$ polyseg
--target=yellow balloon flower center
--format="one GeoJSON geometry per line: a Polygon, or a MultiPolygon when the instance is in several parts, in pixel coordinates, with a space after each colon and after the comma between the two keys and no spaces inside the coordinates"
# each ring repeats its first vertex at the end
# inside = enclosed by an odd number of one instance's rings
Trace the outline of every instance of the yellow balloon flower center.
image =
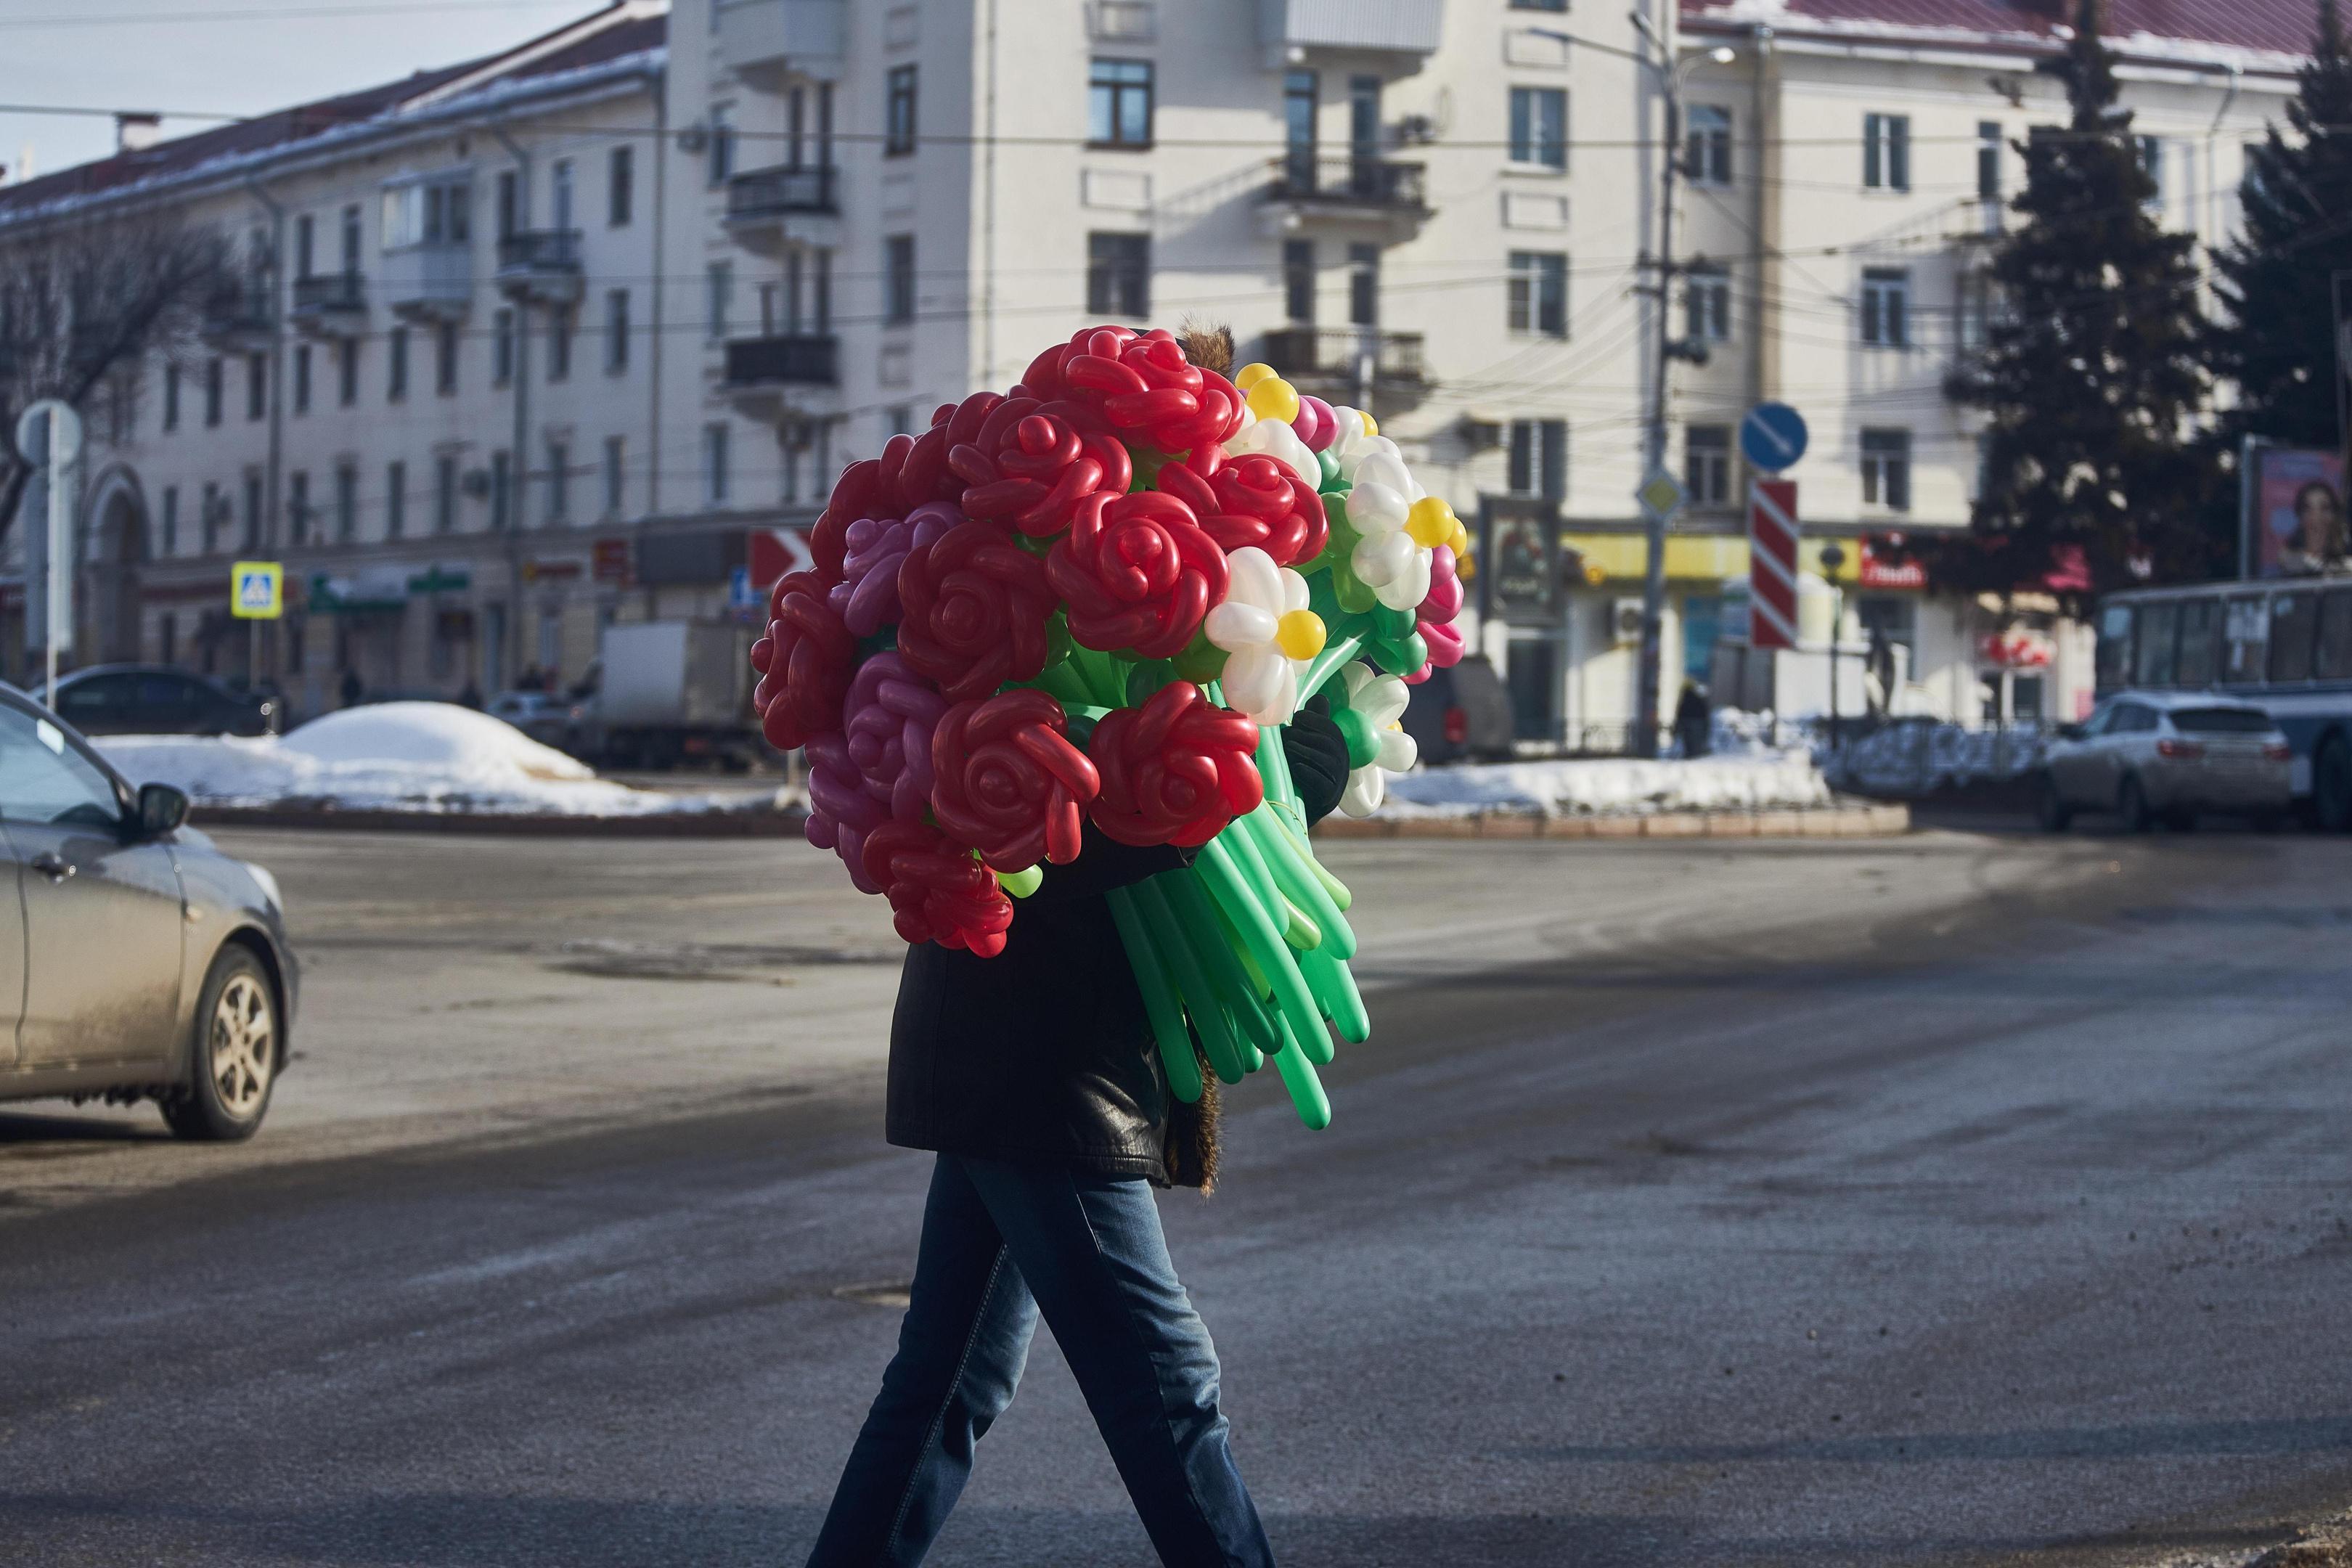
{"type": "Polygon", "coordinates": [[[1327,628],[1318,616],[1311,610],[1298,609],[1286,612],[1278,618],[1276,642],[1285,656],[1295,660],[1310,660],[1322,651],[1327,642],[1327,628]]]}
{"type": "Polygon", "coordinates": [[[1446,542],[1460,525],[1448,504],[1442,498],[1428,496],[1412,504],[1404,531],[1419,545],[1429,549],[1446,542]]]}
{"type": "Polygon", "coordinates": [[[1376,422],[1369,411],[1359,410],[1359,414],[1367,437],[1377,437],[1380,432],[1376,422]]]}
{"type": "Polygon", "coordinates": [[[1300,405],[1298,394],[1288,383],[1274,375],[1255,381],[1246,391],[1247,406],[1259,417],[1276,419],[1286,423],[1296,419],[1300,405]]]}
{"type": "Polygon", "coordinates": [[[1466,559],[1469,552],[1469,540],[1465,527],[1457,517],[1453,521],[1447,542],[1458,561],[1466,559]]]}
{"type": "Polygon", "coordinates": [[[1234,373],[1231,379],[1234,385],[1245,394],[1260,383],[1268,380],[1278,379],[1278,374],[1272,366],[1261,362],[1254,362],[1242,367],[1234,373]]]}

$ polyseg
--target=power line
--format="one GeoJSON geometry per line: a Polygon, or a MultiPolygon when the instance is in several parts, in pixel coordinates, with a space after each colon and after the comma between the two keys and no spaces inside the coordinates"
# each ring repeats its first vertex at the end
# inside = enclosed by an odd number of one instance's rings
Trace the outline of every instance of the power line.
{"type": "Polygon", "coordinates": [[[375,3],[343,5],[300,5],[279,8],[254,7],[187,12],[62,14],[8,18],[9,28],[86,26],[116,25],[165,26],[175,24],[338,18],[428,12],[507,11],[561,8],[577,11],[576,0],[379,0],[375,3]]]}

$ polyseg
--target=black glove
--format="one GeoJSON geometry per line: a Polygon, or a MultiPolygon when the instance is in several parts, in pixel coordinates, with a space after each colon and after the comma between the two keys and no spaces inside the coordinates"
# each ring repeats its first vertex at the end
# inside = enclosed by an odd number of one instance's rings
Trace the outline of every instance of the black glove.
{"type": "Polygon", "coordinates": [[[1348,780],[1349,765],[1346,742],[1337,724],[1328,717],[1328,701],[1319,695],[1297,710],[1280,732],[1287,763],[1298,793],[1301,810],[1310,826],[1327,816],[1338,806],[1348,780]]]}

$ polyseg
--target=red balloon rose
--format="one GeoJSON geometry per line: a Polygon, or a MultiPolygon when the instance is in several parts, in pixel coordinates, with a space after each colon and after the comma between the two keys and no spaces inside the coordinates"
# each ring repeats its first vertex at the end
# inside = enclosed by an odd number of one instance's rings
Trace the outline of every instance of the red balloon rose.
{"type": "Polygon", "coordinates": [[[1197,516],[1202,529],[1227,552],[1251,545],[1265,551],[1279,565],[1294,565],[1319,554],[1328,536],[1328,523],[1321,498],[1280,460],[1263,453],[1225,459],[1220,447],[1199,447],[1185,463],[1162,466],[1155,481],[1158,489],[1184,501],[1197,516]]]}
{"type": "Polygon", "coordinates": [[[968,487],[961,493],[961,507],[970,517],[1006,522],[1033,537],[1047,537],[1067,527],[1079,502],[1097,489],[1124,494],[1132,479],[1131,459],[1125,446],[1102,426],[1099,418],[1083,405],[1067,400],[1045,405],[1026,396],[1000,401],[971,440],[950,448],[950,465],[968,487]]]}
{"type": "Polygon", "coordinates": [[[1192,682],[1175,681],[1159,689],[1141,708],[1115,709],[1098,722],[1087,748],[1099,773],[1102,786],[1089,815],[1105,834],[1129,845],[1198,846],[1215,837],[1234,818],[1256,808],[1263,799],[1263,783],[1254,760],[1259,731],[1244,716],[1215,705],[1192,682]]]}
{"type": "Polygon", "coordinates": [[[991,957],[1002,952],[1014,911],[992,871],[929,825],[892,819],[866,835],[862,853],[866,876],[889,900],[898,933],[909,943],[934,942],[944,947],[967,949],[979,957],[991,957]]]}
{"type": "Polygon", "coordinates": [[[1045,692],[1022,688],[954,707],[941,719],[932,735],[932,810],[940,826],[955,838],[974,847],[987,864],[998,871],[1017,871],[1044,860],[1062,865],[1079,853],[1083,812],[1101,787],[1095,764],[1066,738],[1066,720],[1060,703],[1045,692]]]}
{"type": "Polygon", "coordinates": [[[898,589],[902,613],[896,642],[909,667],[935,681],[951,702],[986,695],[1009,681],[1029,680],[1043,669],[1047,657],[1046,622],[1055,604],[1044,563],[1020,547],[1007,531],[993,524],[966,521],[932,542],[912,548],[899,568],[898,589]]]}
{"type": "Polygon", "coordinates": [[[1142,658],[1170,658],[1188,646],[1210,607],[1223,599],[1227,580],[1224,554],[1199,525],[1192,510],[1172,495],[1149,491],[1114,497],[1099,491],[1084,500],[1068,533],[1054,544],[1045,563],[1048,581],[1066,604],[1069,635],[1085,647],[1105,651],[1131,649],[1142,658]]]}
{"type": "Polygon", "coordinates": [[[809,738],[841,728],[842,706],[856,656],[855,641],[840,616],[825,602],[826,590],[820,574],[805,571],[786,576],[772,596],[774,616],[766,636],[754,645],[751,659],[761,676],[752,698],[769,743],[783,751],[802,746],[809,738]]]}
{"type": "Polygon", "coordinates": [[[1190,363],[1174,335],[1161,329],[1139,335],[1124,327],[1104,326],[1082,329],[1070,342],[1042,353],[1024,374],[1023,386],[1029,395],[1043,399],[1069,397],[1092,405],[1118,429],[1133,432],[1160,452],[1179,452],[1229,439],[1246,418],[1245,400],[1225,377],[1190,363]]]}

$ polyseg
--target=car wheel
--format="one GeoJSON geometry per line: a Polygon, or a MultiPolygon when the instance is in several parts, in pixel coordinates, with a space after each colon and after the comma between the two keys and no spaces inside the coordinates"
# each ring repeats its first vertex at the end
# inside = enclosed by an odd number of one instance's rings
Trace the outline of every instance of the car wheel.
{"type": "Polygon", "coordinates": [[[2153,820],[2141,784],[2136,776],[2126,776],[2120,786],[2117,800],[2117,812],[2126,831],[2143,834],[2150,829],[2153,820]]]}
{"type": "Polygon", "coordinates": [[[2073,813],[2065,802],[2053,775],[2045,770],[2040,776],[2037,794],[2037,817],[2042,829],[2054,833],[2066,831],[2071,823],[2073,813]]]}
{"type": "Polygon", "coordinates": [[[2319,827],[2330,832],[2343,832],[2352,828],[2352,750],[2341,735],[2330,737],[2318,752],[2314,763],[2313,781],[2314,807],[2319,827]]]}
{"type": "Polygon", "coordinates": [[[281,1055],[279,1021],[270,981],[250,949],[232,943],[216,956],[202,992],[194,1021],[189,1080],[162,1104],[164,1118],[176,1136],[193,1141],[228,1142],[249,1138],[259,1127],[268,1104],[281,1055]]]}

